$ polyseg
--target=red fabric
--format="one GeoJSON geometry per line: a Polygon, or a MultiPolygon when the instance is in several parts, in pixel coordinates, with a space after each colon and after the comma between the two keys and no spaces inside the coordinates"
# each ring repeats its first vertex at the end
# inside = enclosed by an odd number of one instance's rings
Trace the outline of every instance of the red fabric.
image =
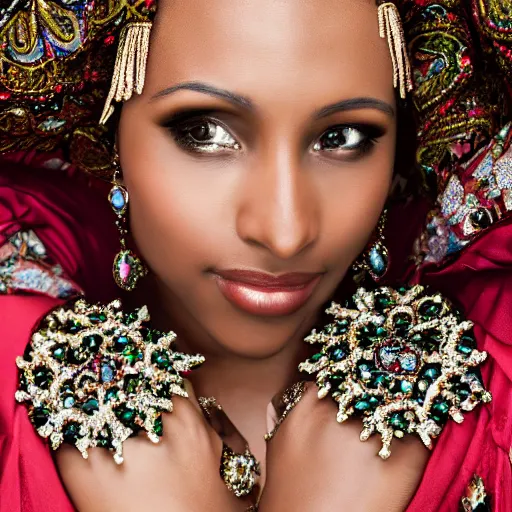
{"type": "Polygon", "coordinates": [[[59,300],[41,296],[0,296],[0,444],[0,512],[68,512],[74,510],[61,483],[48,447],[37,434],[29,419],[26,407],[15,402],[14,395],[17,388],[17,369],[14,363],[17,356],[22,355],[33,329],[41,317],[59,304],[59,300]]]}
{"type": "Polygon", "coordinates": [[[414,278],[418,283],[430,285],[457,303],[468,318],[474,322],[478,348],[488,353],[488,359],[482,367],[482,375],[487,388],[493,395],[492,402],[466,415],[465,423],[458,425],[452,422],[446,427],[437,443],[423,477],[422,484],[409,508],[409,512],[445,512],[457,510],[457,504],[475,473],[481,477],[491,498],[492,510],[498,512],[512,512],[512,300],[512,220],[496,227],[462,253],[456,261],[442,270],[426,269],[414,278]]]}
{"type": "MultiPolygon", "coordinates": [[[[51,262],[60,264],[66,274],[83,289],[90,300],[106,301],[118,294],[110,271],[118,240],[105,190],[89,188],[87,180],[80,176],[70,178],[58,171],[53,177],[46,169],[43,174],[4,163],[0,173],[0,245],[19,230],[33,230],[45,245],[51,262]],[[112,223],[104,221],[112,217],[112,223]]],[[[15,402],[14,396],[17,386],[16,356],[22,355],[39,320],[50,310],[60,304],[59,300],[39,295],[0,295],[0,512],[66,512],[74,510],[60,481],[47,444],[37,434],[28,417],[26,407],[15,402]]]]}

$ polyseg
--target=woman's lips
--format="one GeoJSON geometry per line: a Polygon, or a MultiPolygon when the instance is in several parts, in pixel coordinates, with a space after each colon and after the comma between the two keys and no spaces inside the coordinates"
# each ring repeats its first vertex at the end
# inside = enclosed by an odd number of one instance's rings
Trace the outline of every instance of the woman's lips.
{"type": "Polygon", "coordinates": [[[215,271],[216,282],[224,297],[236,307],[254,315],[265,316],[282,316],[294,313],[304,305],[312,294],[321,277],[320,273],[293,273],[276,276],[258,272],[242,270],[228,270],[226,271],[215,271]]]}

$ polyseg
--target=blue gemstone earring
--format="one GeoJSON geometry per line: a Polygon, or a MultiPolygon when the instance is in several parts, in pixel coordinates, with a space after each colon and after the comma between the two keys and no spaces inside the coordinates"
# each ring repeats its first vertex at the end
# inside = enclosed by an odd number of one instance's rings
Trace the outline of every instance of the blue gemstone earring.
{"type": "Polygon", "coordinates": [[[132,291],[136,286],[140,278],[144,277],[147,273],[147,269],[138,257],[131,250],[127,249],[126,242],[126,237],[128,233],[126,226],[126,214],[128,207],[129,197],[127,189],[122,185],[119,179],[120,172],[119,158],[116,151],[115,158],[115,171],[113,181],[113,186],[109,194],[108,199],[113,211],[117,215],[116,225],[119,231],[121,249],[114,259],[113,270],[113,276],[116,283],[120,288],[126,291],[132,291]]]}
{"type": "Polygon", "coordinates": [[[369,246],[353,265],[354,279],[357,282],[364,280],[364,276],[367,272],[375,282],[380,281],[387,273],[389,266],[389,253],[385,243],[384,231],[387,218],[387,209],[382,214],[371,242],[369,246]]]}

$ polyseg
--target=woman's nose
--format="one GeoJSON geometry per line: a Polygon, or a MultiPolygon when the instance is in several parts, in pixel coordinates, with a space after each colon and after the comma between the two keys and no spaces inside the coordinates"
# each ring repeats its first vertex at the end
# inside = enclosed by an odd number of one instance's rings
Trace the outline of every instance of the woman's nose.
{"type": "Polygon", "coordinates": [[[258,159],[257,164],[249,171],[237,213],[237,230],[239,237],[246,242],[264,247],[279,259],[287,260],[292,258],[314,244],[318,236],[319,224],[319,211],[315,188],[306,170],[302,168],[301,160],[290,152],[277,148],[267,152],[266,157],[258,159]]]}

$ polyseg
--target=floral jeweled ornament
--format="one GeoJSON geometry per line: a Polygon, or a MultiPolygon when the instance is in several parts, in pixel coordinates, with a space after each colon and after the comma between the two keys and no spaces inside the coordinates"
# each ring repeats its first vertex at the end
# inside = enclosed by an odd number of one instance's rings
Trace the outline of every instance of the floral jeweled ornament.
{"type": "Polygon", "coordinates": [[[432,439],[439,435],[449,417],[459,423],[463,421],[462,411],[472,411],[479,402],[489,403],[491,396],[484,388],[477,368],[486,358],[487,354],[477,350],[471,322],[463,320],[442,295],[429,293],[421,286],[396,290],[384,286],[374,291],[358,290],[346,307],[334,303],[326,312],[335,316],[335,321],[320,332],[313,331],[305,340],[310,343],[322,345],[321,351],[300,365],[300,370],[315,375],[320,399],[330,394],[340,407],[336,419],[341,423],[354,415],[362,417],[363,427],[360,438],[364,442],[374,433],[380,433],[383,445],[378,455],[385,460],[389,457],[393,436],[400,438],[407,434],[417,434],[428,448],[432,448],[432,439]]]}
{"type": "Polygon", "coordinates": [[[149,315],[145,306],[128,315],[121,310],[121,301],[115,301],[107,306],[91,305],[80,299],[71,307],[58,309],[48,315],[33,336],[24,356],[17,359],[17,364],[20,369],[20,388],[16,394],[17,401],[28,403],[30,417],[39,435],[50,440],[51,447],[56,450],[63,442],[75,445],[86,459],[90,448],[103,447],[115,452],[114,459],[120,465],[123,461],[123,442],[144,430],[152,442],[158,442],[163,430],[161,414],[173,410],[172,395],[187,397],[183,375],[204,362],[201,355],[187,355],[174,351],[175,333],[160,333],[148,327],[149,315]]]}
{"type": "Polygon", "coordinates": [[[239,499],[250,494],[256,485],[257,478],[260,474],[260,468],[259,464],[251,453],[248,447],[244,453],[236,453],[228,446],[224,444],[223,448],[220,474],[229,490],[235,494],[239,499]]]}

